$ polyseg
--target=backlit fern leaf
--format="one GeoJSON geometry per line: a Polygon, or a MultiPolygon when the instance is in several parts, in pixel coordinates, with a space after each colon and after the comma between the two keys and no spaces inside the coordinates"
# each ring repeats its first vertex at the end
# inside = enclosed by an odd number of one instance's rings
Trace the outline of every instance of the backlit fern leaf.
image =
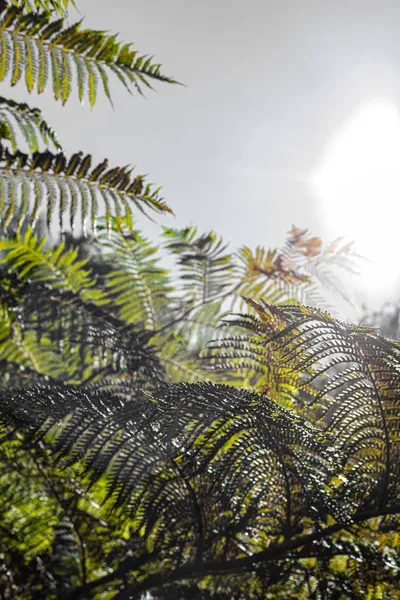
{"type": "Polygon", "coordinates": [[[0,82],[10,76],[11,84],[15,86],[24,75],[27,88],[30,93],[36,87],[37,93],[42,93],[51,79],[51,84],[55,98],[65,103],[71,94],[73,77],[76,78],[79,98],[81,102],[87,97],[91,106],[95,104],[98,89],[100,85],[111,101],[108,81],[110,73],[114,73],[129,91],[132,84],[139,93],[143,93],[143,87],[151,88],[150,80],[154,80],[175,83],[173,79],[163,76],[159,64],[153,62],[152,57],[142,56],[132,49],[130,45],[115,41],[116,37],[102,31],[82,30],[80,22],[66,27],[62,18],[55,21],[51,21],[51,15],[45,12],[40,14],[31,13],[25,14],[16,8],[12,7],[0,14],[0,82]]]}
{"type": "Polygon", "coordinates": [[[353,243],[347,243],[340,238],[324,245],[319,237],[312,237],[307,230],[302,230],[293,225],[285,245],[282,249],[282,255],[288,265],[309,277],[309,285],[305,287],[303,296],[300,301],[320,306],[325,304],[321,290],[321,287],[341,297],[347,302],[352,304],[351,298],[337,274],[338,271],[347,272],[355,275],[359,275],[359,262],[361,257],[357,255],[353,247],[353,243]]]}
{"type": "MultiPolygon", "coordinates": [[[[346,301],[351,302],[349,296],[344,290],[344,285],[334,270],[340,270],[344,272],[358,273],[357,262],[360,257],[355,254],[351,244],[343,244],[341,239],[324,246],[320,238],[310,236],[307,231],[293,226],[288,238],[282,248],[267,250],[259,245],[254,252],[249,247],[244,247],[238,252],[239,268],[241,280],[237,290],[239,294],[270,303],[306,302],[315,305],[325,305],[326,302],[321,292],[321,287],[343,297],[346,301]]],[[[244,305],[239,302],[239,307],[244,305]]]]}
{"type": "Polygon", "coordinates": [[[62,149],[57,136],[53,129],[44,120],[40,110],[36,108],[30,108],[26,103],[18,103],[12,100],[0,97],[0,124],[3,125],[5,138],[10,140],[14,152],[21,148],[18,142],[18,133],[16,130],[16,125],[20,133],[30,152],[36,152],[43,146],[47,147],[51,145],[56,150],[61,151],[62,149]]]}
{"type": "Polygon", "coordinates": [[[48,282],[53,289],[75,292],[84,300],[95,302],[107,302],[102,296],[101,291],[94,289],[95,281],[91,276],[90,271],[84,268],[88,260],[77,260],[77,250],[65,250],[65,245],[62,241],[57,247],[44,250],[46,239],[44,238],[39,242],[36,236],[32,234],[30,227],[23,237],[19,234],[16,238],[0,239],[0,250],[2,254],[0,262],[7,265],[8,270],[15,270],[21,279],[29,278],[33,284],[48,282]]]}
{"type": "Polygon", "coordinates": [[[92,159],[91,155],[74,154],[69,160],[62,154],[53,154],[49,152],[26,154],[19,152],[12,154],[0,146],[0,220],[4,228],[8,227],[12,219],[16,219],[18,230],[26,219],[34,225],[40,212],[44,209],[48,228],[53,217],[58,217],[61,231],[65,230],[63,219],[64,215],[69,215],[72,230],[78,215],[85,235],[89,227],[94,233],[101,204],[109,227],[113,212],[118,215],[124,210],[124,215],[130,216],[133,205],[143,213],[146,207],[159,212],[172,212],[160,198],[157,190],[153,191],[150,184],[143,186],[143,177],[139,175],[132,179],[130,167],[109,168],[106,160],[92,168],[92,159]]]}
{"type": "Polygon", "coordinates": [[[70,5],[75,7],[75,0],[9,0],[10,4],[18,8],[24,9],[27,12],[36,12],[42,10],[49,12],[56,11],[61,15],[65,14],[70,5]]]}
{"type": "Polygon", "coordinates": [[[114,306],[118,311],[119,318],[129,323],[135,323],[147,330],[154,331],[171,316],[171,306],[169,296],[172,291],[172,287],[169,281],[168,271],[160,267],[156,248],[138,232],[130,234],[128,222],[121,220],[113,220],[111,230],[109,234],[103,228],[97,240],[97,246],[106,251],[107,271],[105,278],[105,289],[114,306]]]}

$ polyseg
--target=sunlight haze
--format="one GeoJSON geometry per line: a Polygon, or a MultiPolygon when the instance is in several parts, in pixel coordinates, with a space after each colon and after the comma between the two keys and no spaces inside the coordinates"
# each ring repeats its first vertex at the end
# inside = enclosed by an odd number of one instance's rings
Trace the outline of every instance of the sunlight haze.
{"type": "Polygon", "coordinates": [[[323,215],[332,231],[338,231],[355,241],[358,252],[370,261],[363,269],[362,284],[371,288],[373,283],[379,293],[385,291],[389,294],[398,277],[398,269],[395,259],[397,251],[400,211],[400,114],[394,103],[384,100],[378,100],[363,107],[352,115],[333,137],[327,148],[320,167],[312,177],[311,181],[323,203],[323,215]]]}

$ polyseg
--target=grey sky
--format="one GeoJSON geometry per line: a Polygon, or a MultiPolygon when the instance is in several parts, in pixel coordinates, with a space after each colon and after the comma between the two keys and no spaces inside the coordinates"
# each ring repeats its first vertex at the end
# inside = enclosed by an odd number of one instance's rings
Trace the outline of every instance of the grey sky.
{"type": "MultiPolygon", "coordinates": [[[[160,218],[160,223],[178,226],[194,223],[202,229],[215,229],[235,245],[279,245],[293,223],[326,237],[330,231],[321,217],[320,204],[306,180],[317,166],[331,137],[356,109],[374,98],[388,98],[400,104],[400,3],[385,1],[238,0],[145,0],[76,0],[87,26],[119,32],[122,40],[134,42],[139,52],[155,54],[165,72],[185,83],[187,87],[157,85],[157,93],[148,92],[147,100],[130,97],[116,80],[112,87],[115,111],[102,96],[92,112],[72,97],[64,108],[50,101],[50,96],[30,99],[30,103],[43,107],[49,121],[56,127],[67,150],[85,149],[99,159],[107,157],[115,164],[135,163],[138,171],[148,173],[151,181],[164,186],[164,196],[177,215],[175,220],[160,218]]],[[[21,98],[21,86],[12,92],[14,98],[21,98]]]]}

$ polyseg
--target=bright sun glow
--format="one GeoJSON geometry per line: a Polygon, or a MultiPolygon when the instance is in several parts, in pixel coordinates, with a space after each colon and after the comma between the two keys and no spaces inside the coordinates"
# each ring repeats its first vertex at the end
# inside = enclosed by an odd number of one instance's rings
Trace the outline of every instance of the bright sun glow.
{"type": "Polygon", "coordinates": [[[372,262],[364,268],[364,280],[370,290],[391,287],[399,275],[400,269],[398,258],[400,215],[400,116],[395,106],[387,101],[377,101],[365,107],[356,114],[338,131],[327,151],[321,166],[312,178],[312,183],[316,188],[318,196],[323,203],[323,212],[334,235],[343,235],[356,242],[356,250],[372,262]]]}

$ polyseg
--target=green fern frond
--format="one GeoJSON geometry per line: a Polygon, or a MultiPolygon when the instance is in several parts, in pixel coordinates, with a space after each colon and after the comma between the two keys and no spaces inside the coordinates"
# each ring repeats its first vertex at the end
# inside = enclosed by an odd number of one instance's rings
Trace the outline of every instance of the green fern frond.
{"type": "Polygon", "coordinates": [[[21,9],[25,10],[27,13],[32,12],[45,11],[49,13],[54,11],[61,15],[65,14],[69,7],[69,6],[76,7],[75,0],[9,0],[10,4],[15,7],[21,9]]]}
{"type": "Polygon", "coordinates": [[[0,97],[0,123],[5,129],[5,133],[4,137],[10,141],[14,152],[21,148],[18,142],[18,133],[15,128],[17,126],[22,137],[28,148],[29,153],[39,151],[41,146],[48,147],[51,145],[55,150],[62,151],[62,148],[55,132],[46,122],[43,118],[40,110],[36,108],[30,108],[26,103],[18,103],[10,99],[0,97]]]}
{"type": "Polygon", "coordinates": [[[0,239],[0,262],[6,265],[9,270],[16,270],[21,279],[29,278],[32,283],[49,283],[53,289],[73,292],[80,296],[83,300],[100,303],[107,303],[100,290],[94,288],[96,283],[89,270],[85,269],[88,260],[77,260],[78,254],[76,250],[65,250],[65,243],[61,242],[56,248],[45,249],[46,239],[42,238],[40,242],[29,227],[27,231],[23,236],[19,235],[13,239],[0,239]]]}
{"type": "MultiPolygon", "coordinates": [[[[205,373],[199,366],[199,361],[196,352],[191,351],[187,344],[187,336],[183,333],[172,332],[156,335],[152,338],[152,342],[157,351],[160,362],[164,368],[167,382],[171,383],[188,382],[196,382],[203,381],[205,373]]],[[[207,379],[211,378],[209,373],[207,379]]]]}
{"type": "Polygon", "coordinates": [[[26,331],[10,312],[7,307],[3,305],[0,310],[0,359],[2,366],[1,381],[2,385],[9,384],[7,375],[9,363],[14,371],[14,365],[18,365],[20,377],[20,384],[25,380],[27,385],[33,382],[29,372],[31,370],[39,376],[49,376],[53,378],[63,378],[67,374],[65,361],[64,363],[57,352],[56,345],[50,340],[48,336],[43,336],[39,342],[34,332],[26,331]],[[28,377],[24,378],[24,373],[27,368],[28,372],[28,377]]]}
{"type": "Polygon", "coordinates": [[[113,72],[129,92],[132,84],[138,93],[143,94],[143,87],[151,88],[150,80],[154,80],[171,83],[177,83],[172,79],[162,75],[159,64],[153,62],[152,57],[143,56],[131,49],[131,45],[116,41],[116,37],[105,32],[81,29],[81,22],[65,27],[64,18],[52,21],[49,13],[25,13],[16,8],[12,7],[0,14],[0,82],[9,77],[12,85],[17,84],[23,75],[29,92],[35,88],[41,94],[49,84],[50,78],[54,97],[64,104],[71,95],[73,78],[76,78],[79,98],[81,102],[87,98],[91,107],[95,104],[98,90],[101,85],[107,97],[111,100],[109,85],[109,74],[113,72]]]}
{"type": "Polygon", "coordinates": [[[61,232],[65,230],[63,216],[69,214],[71,230],[79,213],[84,236],[88,228],[94,233],[101,203],[106,216],[107,226],[110,226],[113,205],[115,214],[120,215],[122,206],[125,215],[131,217],[131,207],[134,206],[142,212],[147,207],[159,212],[172,212],[158,195],[159,190],[153,191],[149,183],[144,188],[142,176],[131,177],[131,169],[127,167],[109,168],[106,160],[93,168],[91,155],[74,154],[69,160],[61,153],[55,155],[49,152],[35,153],[29,156],[20,152],[12,154],[0,146],[0,221],[6,230],[12,219],[16,219],[18,230],[27,219],[33,226],[41,210],[45,210],[47,224],[49,228],[53,217],[58,216],[61,232]]]}
{"type": "Polygon", "coordinates": [[[169,281],[168,271],[160,267],[156,248],[138,232],[130,233],[131,225],[125,220],[121,219],[117,222],[114,218],[109,234],[100,227],[100,234],[96,240],[101,249],[106,251],[107,271],[105,288],[112,303],[117,309],[119,318],[128,323],[140,324],[144,329],[153,331],[166,321],[166,316],[170,314],[171,306],[169,300],[169,296],[173,289],[169,281]]]}

